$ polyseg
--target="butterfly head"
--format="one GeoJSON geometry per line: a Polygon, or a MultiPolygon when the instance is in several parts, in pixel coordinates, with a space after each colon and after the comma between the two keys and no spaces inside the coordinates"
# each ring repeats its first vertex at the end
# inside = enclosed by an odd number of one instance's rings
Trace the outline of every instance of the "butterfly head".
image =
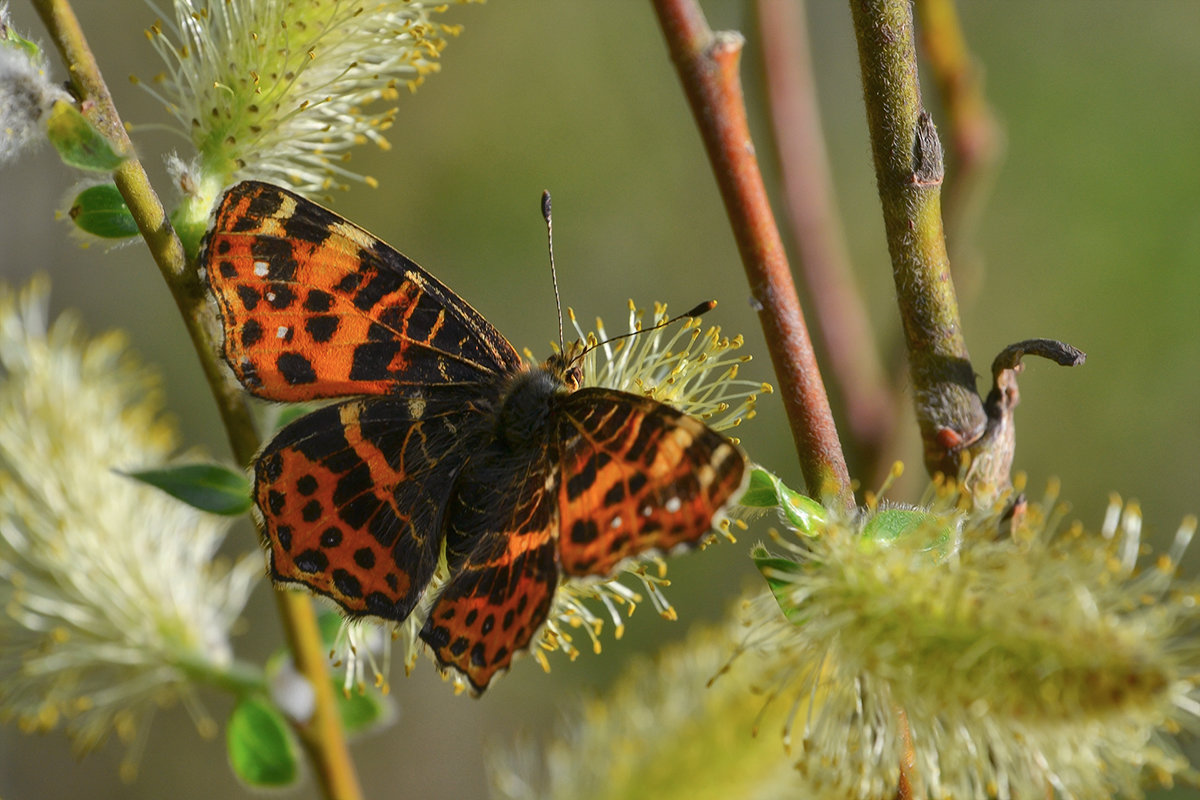
{"type": "Polygon", "coordinates": [[[578,341],[574,341],[561,350],[554,353],[542,364],[542,369],[549,373],[561,383],[568,392],[574,392],[582,386],[584,376],[582,366],[582,357],[586,351],[582,343],[578,341]]]}

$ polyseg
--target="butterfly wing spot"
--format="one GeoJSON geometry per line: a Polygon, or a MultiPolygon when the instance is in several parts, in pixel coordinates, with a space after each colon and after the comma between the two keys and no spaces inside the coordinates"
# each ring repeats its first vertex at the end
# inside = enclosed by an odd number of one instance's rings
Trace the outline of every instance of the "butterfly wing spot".
{"type": "Polygon", "coordinates": [[[329,564],[328,556],[319,550],[313,549],[308,549],[297,555],[291,560],[296,569],[302,572],[312,574],[322,572],[328,568],[329,564]]]}
{"type": "Polygon", "coordinates": [[[317,382],[317,375],[312,363],[309,359],[299,353],[291,352],[283,352],[276,358],[275,367],[277,372],[288,385],[293,386],[311,384],[317,382]]]}
{"type": "Polygon", "coordinates": [[[333,583],[335,590],[344,596],[354,599],[360,599],[362,596],[362,586],[358,579],[348,571],[342,568],[338,568],[333,571],[332,576],[333,583]]]}
{"type": "Polygon", "coordinates": [[[571,541],[577,544],[584,545],[592,543],[599,537],[600,533],[599,527],[594,519],[580,518],[575,520],[570,529],[570,537],[571,541]]]}
{"type": "Polygon", "coordinates": [[[313,315],[305,319],[304,323],[305,331],[315,344],[324,344],[330,342],[338,331],[340,321],[338,317],[331,315],[313,315]]]}

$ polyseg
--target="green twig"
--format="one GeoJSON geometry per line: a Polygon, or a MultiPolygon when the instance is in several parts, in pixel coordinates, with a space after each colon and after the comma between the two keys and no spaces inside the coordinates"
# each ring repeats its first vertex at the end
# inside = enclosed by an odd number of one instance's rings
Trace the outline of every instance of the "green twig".
{"type": "Polygon", "coordinates": [[[853,498],[845,460],[777,226],[769,205],[747,123],[738,69],[743,40],[737,33],[713,33],[695,0],[652,0],[664,35],[702,137],[731,223],[779,382],[808,493],[815,498],[852,506],[853,498]]]}
{"type": "Polygon", "coordinates": [[[922,106],[918,82],[911,0],[850,0],[858,44],[868,122],[887,237],[909,359],[918,421],[924,445],[927,470],[957,476],[962,445],[981,439],[987,420],[963,337],[942,227],[940,193],[943,174],[942,151],[933,122],[922,106]]]}
{"type": "Polygon", "coordinates": [[[250,694],[267,694],[268,686],[262,668],[254,664],[236,661],[220,669],[210,661],[201,657],[179,659],[176,664],[192,681],[205,684],[228,692],[238,697],[250,694]]]}
{"type": "Polygon", "coordinates": [[[985,404],[976,390],[974,374],[964,342],[941,218],[941,190],[944,168],[942,148],[931,117],[922,107],[916,61],[912,0],[850,0],[858,44],[868,122],[895,284],[902,318],[918,420],[928,472],[966,478],[974,487],[998,489],[1008,486],[1015,445],[1013,413],[1019,397],[1015,378],[1023,354],[1046,356],[1064,365],[1083,364],[1084,353],[1053,340],[1028,340],[1006,349],[996,375],[996,386],[985,404]]]}
{"type": "MultiPolygon", "coordinates": [[[[107,135],[116,152],[127,157],[112,176],[177,304],[221,414],[233,452],[241,464],[249,462],[260,444],[245,394],[220,362],[203,286],[146,175],[125,130],[83,32],[68,0],[31,0],[63,57],[83,110],[96,127],[107,135]]],[[[315,709],[311,719],[299,727],[299,734],[312,760],[325,796],[335,800],[357,800],[362,797],[354,765],[349,755],[313,607],[308,596],[285,590],[275,591],[285,632],[298,670],[308,679],[315,692],[315,709]]]]}

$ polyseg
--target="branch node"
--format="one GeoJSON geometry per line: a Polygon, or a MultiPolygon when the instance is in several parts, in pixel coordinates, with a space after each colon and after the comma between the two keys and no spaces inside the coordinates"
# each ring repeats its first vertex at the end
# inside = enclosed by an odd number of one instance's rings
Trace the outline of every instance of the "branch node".
{"type": "Polygon", "coordinates": [[[931,116],[927,111],[922,110],[919,115],[914,136],[913,155],[913,168],[912,183],[918,186],[941,186],[944,176],[944,152],[931,116]]]}

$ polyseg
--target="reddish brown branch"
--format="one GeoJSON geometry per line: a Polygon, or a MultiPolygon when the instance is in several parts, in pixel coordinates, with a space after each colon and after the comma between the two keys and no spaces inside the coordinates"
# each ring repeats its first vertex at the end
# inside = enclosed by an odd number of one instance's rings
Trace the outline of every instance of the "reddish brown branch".
{"type": "Polygon", "coordinates": [[[725,32],[713,34],[695,0],[653,0],[660,24],[704,142],[729,217],[760,318],[789,419],[808,493],[815,498],[833,500],[849,506],[853,501],[847,468],[778,229],[768,202],[747,123],[738,70],[743,39],[738,34],[725,32]]]}
{"type": "Polygon", "coordinates": [[[876,348],[868,315],[855,282],[839,217],[822,129],[810,56],[804,4],[795,0],[759,0],[757,7],[771,122],[781,170],[795,252],[802,279],[813,307],[831,372],[863,475],[870,474],[891,439],[897,416],[893,393],[876,348]]]}

